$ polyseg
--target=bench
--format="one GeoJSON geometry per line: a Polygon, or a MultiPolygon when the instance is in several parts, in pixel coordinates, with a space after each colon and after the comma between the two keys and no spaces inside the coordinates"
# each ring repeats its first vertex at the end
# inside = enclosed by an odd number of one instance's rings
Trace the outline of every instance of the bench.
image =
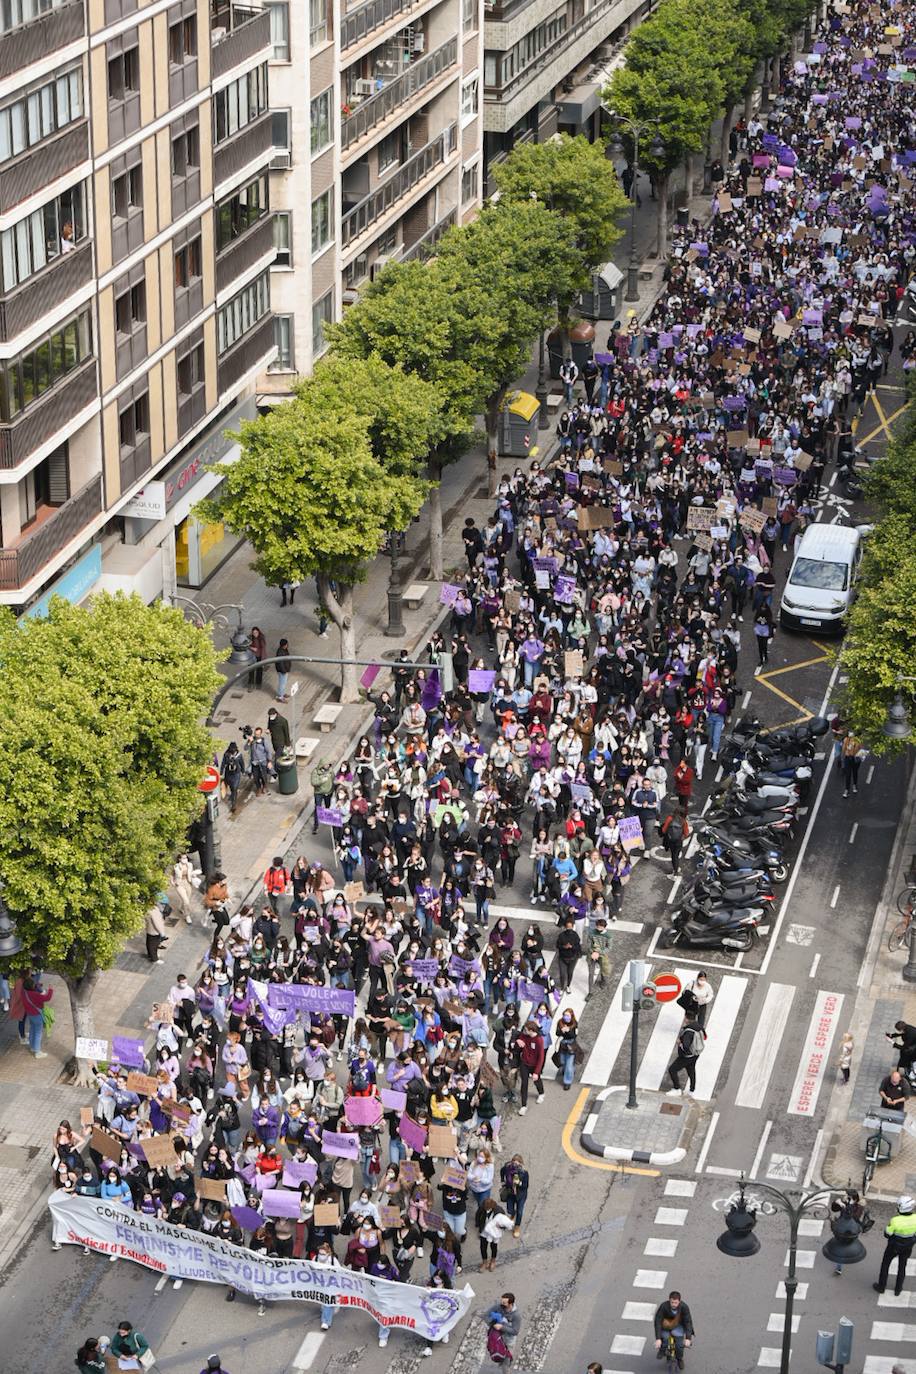
{"type": "Polygon", "coordinates": [[[565,400],[563,394],[550,393],[547,397],[547,409],[552,412],[558,410],[564,404],[565,400]]]}
{"type": "Polygon", "coordinates": [[[411,610],[415,610],[421,603],[428,591],[428,584],[418,583],[413,583],[402,593],[402,599],[405,605],[411,610]]]}
{"type": "Polygon", "coordinates": [[[320,741],[315,737],[310,737],[304,736],[297,739],[295,747],[296,758],[308,760],[315,751],[320,741]]]}
{"type": "Polygon", "coordinates": [[[341,704],[328,702],[322,705],[316,712],[313,718],[313,724],[318,726],[322,733],[329,733],[334,726],[343,708],[341,704]]]}

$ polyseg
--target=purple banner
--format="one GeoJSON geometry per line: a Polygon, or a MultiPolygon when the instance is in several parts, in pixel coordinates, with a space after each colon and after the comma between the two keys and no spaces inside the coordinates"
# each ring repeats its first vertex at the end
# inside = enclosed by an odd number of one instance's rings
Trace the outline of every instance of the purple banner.
{"type": "Polygon", "coordinates": [[[357,1159],[359,1155],[359,1138],[357,1134],[351,1134],[331,1132],[325,1132],[322,1137],[322,1151],[324,1156],[349,1159],[357,1159]]]}
{"type": "Polygon", "coordinates": [[[249,978],[247,988],[249,997],[256,1002],[261,1012],[265,1027],[271,1035],[277,1035],[296,1017],[294,1012],[272,1008],[269,1003],[269,984],[249,978]]]}
{"type": "Polygon", "coordinates": [[[441,587],[439,600],[441,604],[450,606],[454,605],[460,593],[460,588],[456,585],[445,583],[441,587]]]}
{"type": "Polygon", "coordinates": [[[794,469],[776,466],[773,471],[773,477],[775,481],[781,485],[788,486],[794,485],[797,480],[797,474],[794,469]]]}
{"type": "Polygon", "coordinates": [[[477,961],[473,960],[466,960],[458,956],[453,954],[450,959],[449,964],[449,970],[463,976],[479,967],[477,961]]]}
{"type": "Polygon", "coordinates": [[[434,959],[412,959],[409,964],[414,975],[423,983],[430,984],[434,981],[440,970],[439,960],[434,959]]]}
{"type": "Polygon", "coordinates": [[[495,671],[487,670],[471,669],[468,675],[468,690],[472,693],[487,693],[492,689],[496,675],[495,671]]]}
{"type": "Polygon", "coordinates": [[[315,813],[318,823],[338,827],[343,825],[343,819],[341,811],[337,808],[330,808],[323,806],[317,806],[315,813]]]}
{"type": "Polygon", "coordinates": [[[297,1188],[304,1182],[313,1186],[317,1179],[317,1165],[313,1160],[309,1159],[304,1161],[287,1160],[284,1165],[282,1177],[282,1182],[285,1187],[297,1188]]]}
{"type": "Polygon", "coordinates": [[[335,1015],[353,1016],[355,1012],[355,992],[342,989],[292,984],[270,984],[268,996],[270,1005],[275,1008],[314,1011],[335,1015]]]}
{"type": "Polygon", "coordinates": [[[112,1059],[122,1065],[142,1069],[145,1063],[144,1046],[143,1040],[119,1036],[113,1036],[112,1041],[112,1059]]]}

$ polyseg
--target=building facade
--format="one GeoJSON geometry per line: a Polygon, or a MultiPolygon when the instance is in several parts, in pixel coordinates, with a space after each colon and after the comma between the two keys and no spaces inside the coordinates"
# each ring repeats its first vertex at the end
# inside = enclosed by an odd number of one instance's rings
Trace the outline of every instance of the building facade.
{"type": "Polygon", "coordinates": [[[0,0],[0,602],[27,611],[55,588],[74,601],[99,587],[139,590],[148,600],[182,582],[195,586],[231,546],[220,528],[199,528],[187,513],[213,483],[204,464],[233,454],[225,429],[254,408],[256,377],[274,358],[274,323],[269,299],[275,234],[269,208],[268,172],[274,145],[269,99],[270,13],[215,0],[0,0]]]}
{"type": "Polygon", "coordinates": [[[268,403],[286,396],[297,373],[306,375],[325,348],[324,324],[337,319],[359,290],[386,262],[407,259],[430,248],[448,226],[472,216],[479,206],[481,185],[483,35],[479,0],[370,0],[347,7],[341,0],[303,0],[285,4],[269,0],[275,43],[269,72],[276,142],[269,189],[278,240],[271,285],[278,355],[259,385],[260,400],[268,403]]]}

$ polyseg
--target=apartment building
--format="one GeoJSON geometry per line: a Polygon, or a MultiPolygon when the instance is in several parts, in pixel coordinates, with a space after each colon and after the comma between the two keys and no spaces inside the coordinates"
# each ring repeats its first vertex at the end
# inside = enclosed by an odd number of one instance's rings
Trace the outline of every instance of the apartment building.
{"type": "MultiPolygon", "coordinates": [[[[484,0],[484,160],[487,172],[521,141],[544,142],[557,132],[596,138],[599,133],[601,91],[616,64],[621,61],[625,37],[653,8],[656,0],[484,0]]],[[[495,189],[488,179],[485,194],[495,189]]]]}
{"type": "Polygon", "coordinates": [[[215,483],[205,464],[234,453],[224,431],[243,415],[255,413],[255,382],[276,351],[269,292],[275,249],[267,180],[274,142],[269,102],[270,12],[215,0],[0,0],[0,603],[34,613],[54,591],[77,602],[94,588],[136,590],[149,599],[180,584],[198,586],[231,546],[221,528],[198,527],[189,509],[215,483]]]}
{"type": "Polygon", "coordinates": [[[479,206],[481,185],[483,35],[479,0],[370,0],[347,7],[341,0],[270,1],[274,46],[269,66],[275,150],[270,179],[270,202],[275,221],[277,250],[271,285],[277,344],[277,357],[258,385],[262,404],[287,396],[296,374],[306,375],[325,348],[324,325],[356,298],[357,289],[389,261],[406,259],[429,250],[448,226],[472,216],[479,206]]]}

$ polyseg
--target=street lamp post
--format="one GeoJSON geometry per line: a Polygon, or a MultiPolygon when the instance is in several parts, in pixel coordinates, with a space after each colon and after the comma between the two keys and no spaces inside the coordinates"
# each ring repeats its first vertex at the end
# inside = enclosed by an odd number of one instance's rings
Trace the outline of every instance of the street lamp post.
{"type": "Polygon", "coordinates": [[[619,137],[621,131],[626,132],[632,140],[633,149],[630,221],[630,234],[629,257],[627,269],[627,287],[625,297],[626,301],[636,301],[639,297],[639,264],[636,245],[636,215],[638,200],[639,154],[640,140],[651,130],[655,130],[656,134],[650,151],[660,155],[664,149],[658,134],[656,121],[640,121],[611,112],[610,113],[616,125],[619,137]]]}
{"type": "Polygon", "coordinates": [[[22,947],[21,941],[17,933],[15,922],[11,918],[4,897],[4,884],[0,879],[0,959],[11,958],[20,952],[22,947]]]}
{"type": "Polygon", "coordinates": [[[544,429],[548,427],[549,419],[547,404],[548,397],[545,362],[545,329],[542,327],[539,333],[538,373],[535,397],[539,405],[538,429],[544,429]]]}
{"type": "MultiPolygon", "coordinates": [[[[896,683],[896,688],[893,702],[888,709],[882,732],[888,738],[904,742],[910,738],[912,728],[901,690],[903,684],[916,682],[916,676],[898,676],[896,683]]],[[[908,943],[907,958],[902,970],[902,977],[904,981],[916,983],[916,918],[910,922],[907,933],[908,943]]]]}
{"type": "MultiPolygon", "coordinates": [[[[781,1374],[789,1374],[794,1300],[797,1289],[797,1247],[800,1223],[808,1215],[820,1216],[822,1220],[829,1214],[828,1205],[835,1190],[819,1189],[812,1192],[794,1190],[785,1193],[766,1183],[746,1180],[742,1174],[739,1183],[739,1196],[726,1215],[726,1230],[716,1241],[717,1249],[730,1257],[744,1258],[759,1252],[760,1240],[753,1234],[757,1218],[756,1209],[748,1206],[745,1194],[746,1187],[758,1191],[775,1204],[775,1210],[784,1212],[789,1221],[788,1272],[784,1280],[785,1298],[784,1323],[779,1370],[781,1374]]],[[[823,1253],[836,1263],[855,1263],[866,1257],[865,1248],[858,1239],[862,1227],[852,1216],[841,1216],[834,1224],[834,1236],[823,1246],[823,1253]]]]}
{"type": "Polygon", "coordinates": [[[393,529],[389,534],[390,567],[388,591],[388,623],[384,634],[391,638],[403,638],[405,633],[403,618],[403,592],[398,563],[397,541],[399,536],[393,529]]]}
{"type": "Polygon", "coordinates": [[[171,594],[170,601],[174,607],[180,603],[188,620],[202,630],[208,626],[223,630],[232,629],[230,640],[231,651],[228,661],[234,665],[243,666],[253,663],[256,657],[251,649],[249,637],[243,626],[243,606],[235,603],[215,604],[197,601],[193,598],[178,594],[171,594]],[[226,612],[234,612],[236,617],[234,629],[226,612]]]}

